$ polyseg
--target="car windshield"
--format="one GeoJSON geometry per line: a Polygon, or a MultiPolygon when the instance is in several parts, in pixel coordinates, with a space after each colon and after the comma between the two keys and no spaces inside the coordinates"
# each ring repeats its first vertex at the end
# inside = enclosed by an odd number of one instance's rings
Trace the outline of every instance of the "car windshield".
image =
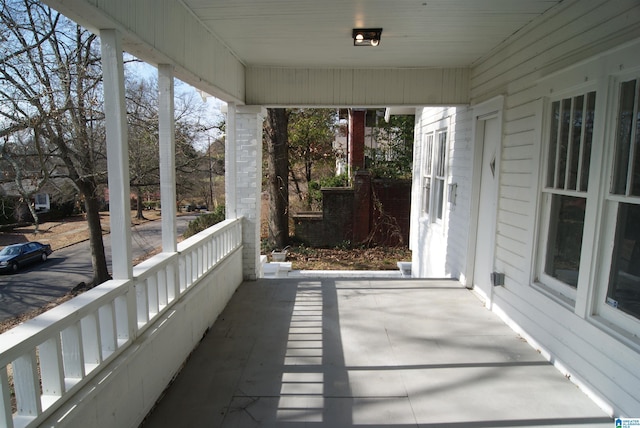
{"type": "Polygon", "coordinates": [[[7,255],[15,255],[20,254],[20,248],[16,246],[8,246],[10,247],[6,247],[0,251],[0,255],[6,256],[7,255]]]}

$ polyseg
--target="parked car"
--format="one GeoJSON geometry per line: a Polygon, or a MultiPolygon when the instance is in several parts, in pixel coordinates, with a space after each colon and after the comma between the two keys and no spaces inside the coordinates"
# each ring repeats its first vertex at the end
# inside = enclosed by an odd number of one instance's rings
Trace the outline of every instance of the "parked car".
{"type": "Polygon", "coordinates": [[[52,252],[50,245],[37,242],[26,242],[28,243],[15,244],[7,246],[0,251],[0,271],[14,273],[24,266],[39,261],[44,262],[52,252]]]}

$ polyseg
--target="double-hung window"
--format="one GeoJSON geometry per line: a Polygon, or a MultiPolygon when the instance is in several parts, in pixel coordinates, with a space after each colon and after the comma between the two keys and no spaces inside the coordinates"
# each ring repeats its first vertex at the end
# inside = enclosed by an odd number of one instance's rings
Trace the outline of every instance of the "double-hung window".
{"type": "Polygon", "coordinates": [[[606,306],[602,307],[602,313],[617,323],[633,328],[631,323],[635,323],[637,331],[637,321],[640,317],[640,114],[639,110],[640,96],[640,75],[620,82],[617,89],[617,113],[614,137],[615,147],[612,159],[611,181],[605,208],[605,239],[612,244],[610,268],[603,271],[608,274],[606,292],[606,296],[600,295],[606,306]]]}
{"type": "Polygon", "coordinates": [[[573,309],[578,316],[588,318],[619,337],[640,338],[640,59],[633,55],[638,48],[630,46],[627,50],[615,51],[586,63],[581,69],[572,69],[541,83],[542,90],[551,94],[544,113],[543,150],[539,220],[534,282],[544,292],[573,309]],[[561,86],[572,82],[574,90],[561,86]]]}
{"type": "Polygon", "coordinates": [[[447,130],[440,130],[435,132],[427,134],[426,138],[424,154],[424,170],[422,189],[422,210],[423,214],[428,215],[430,222],[442,221],[444,215],[446,171],[447,137],[447,130]]]}
{"type": "Polygon", "coordinates": [[[581,264],[581,257],[588,193],[596,95],[595,91],[586,91],[562,98],[552,100],[548,115],[548,125],[546,167],[543,178],[544,184],[542,191],[542,238],[539,248],[538,281],[571,300],[575,300],[581,264]]]}

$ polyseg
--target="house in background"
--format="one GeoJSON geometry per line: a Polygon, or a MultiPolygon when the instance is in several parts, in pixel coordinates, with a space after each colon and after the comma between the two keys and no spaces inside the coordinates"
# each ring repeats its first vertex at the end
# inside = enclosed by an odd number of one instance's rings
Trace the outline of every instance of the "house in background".
{"type": "Polygon", "coordinates": [[[612,415],[639,416],[640,405],[640,329],[637,233],[640,179],[638,108],[640,93],[640,4],[635,0],[582,0],[377,2],[248,0],[243,2],[203,0],[48,0],[44,1],[101,36],[104,75],[114,280],[92,290],[72,306],[64,306],[0,339],[0,366],[13,365],[19,410],[12,416],[7,375],[0,376],[0,423],[9,426],[55,425],[136,426],[144,417],[241,281],[258,278],[262,122],[266,107],[410,108],[416,112],[411,240],[414,255],[412,273],[419,277],[452,277],[478,292],[489,308],[499,314],[612,415]],[[228,221],[199,238],[176,245],[172,121],[174,75],[228,103],[225,176],[228,221]],[[134,269],[131,265],[126,140],[121,50],[125,50],[159,68],[163,224],[163,253],[134,269]],[[358,47],[354,29],[383,27],[382,38],[358,47]]]}

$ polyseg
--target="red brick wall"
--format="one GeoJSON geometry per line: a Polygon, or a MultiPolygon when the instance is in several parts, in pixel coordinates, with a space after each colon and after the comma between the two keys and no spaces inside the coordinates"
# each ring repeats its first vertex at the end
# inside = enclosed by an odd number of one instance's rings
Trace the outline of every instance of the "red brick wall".
{"type": "Polygon", "coordinates": [[[411,181],[372,180],[367,172],[362,171],[357,173],[354,182],[354,188],[339,188],[323,189],[323,211],[315,213],[302,213],[294,215],[295,233],[297,239],[310,246],[331,247],[350,241],[354,244],[364,243],[394,246],[399,245],[408,246],[411,196],[411,181]]]}

